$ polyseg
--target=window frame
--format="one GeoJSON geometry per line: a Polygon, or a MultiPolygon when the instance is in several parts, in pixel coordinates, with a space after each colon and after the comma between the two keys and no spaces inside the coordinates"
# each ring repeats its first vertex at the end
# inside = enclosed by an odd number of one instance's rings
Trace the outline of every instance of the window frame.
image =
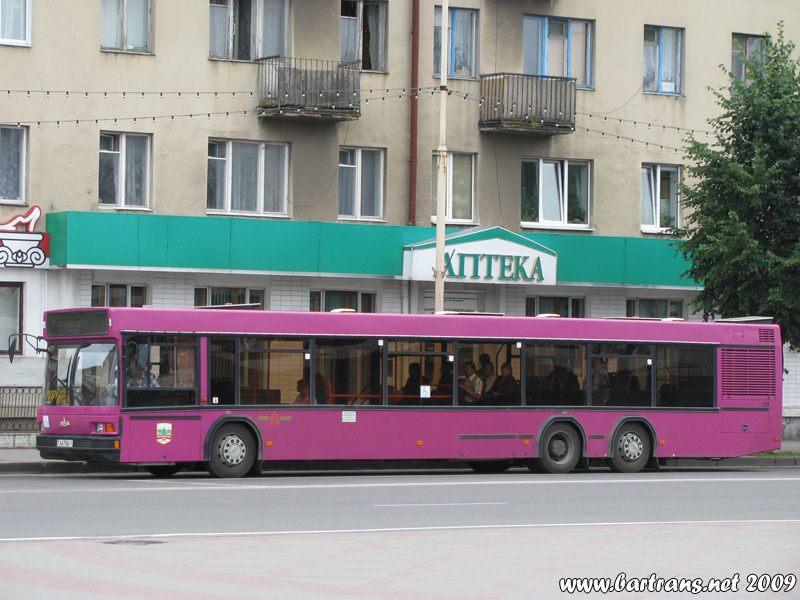
{"type": "Polygon", "coordinates": [[[358,62],[360,71],[387,73],[386,55],[388,24],[387,18],[388,6],[388,0],[350,0],[356,4],[356,17],[340,15],[340,59],[342,63],[358,62]],[[376,45],[378,64],[369,68],[365,68],[364,54],[365,32],[367,28],[367,21],[365,17],[365,5],[379,7],[378,41],[376,45]],[[357,34],[355,55],[351,58],[345,48],[345,19],[354,20],[357,34]]]}
{"type": "Polygon", "coordinates": [[[221,306],[225,305],[210,305],[209,299],[215,291],[233,290],[237,292],[242,292],[245,297],[245,304],[260,304],[260,310],[267,310],[267,297],[265,288],[241,286],[211,286],[194,286],[194,307],[221,306]],[[262,299],[259,303],[253,296],[260,294],[262,299]]]}
{"type": "Polygon", "coordinates": [[[24,37],[20,38],[2,38],[4,6],[7,2],[11,2],[14,0],[0,0],[0,45],[28,47],[32,46],[32,0],[20,0],[24,10],[24,37]]]}
{"type": "MultiPolygon", "coordinates": [[[[477,57],[478,53],[478,10],[469,8],[449,7],[447,37],[449,41],[448,62],[448,78],[474,80],[479,78],[477,57]],[[457,35],[451,35],[456,24],[456,13],[468,13],[470,17],[469,32],[470,47],[469,52],[469,61],[470,71],[469,75],[457,74],[455,67],[455,48],[457,35]]],[[[433,78],[441,78],[440,68],[442,25],[436,25],[437,21],[442,22],[442,6],[438,5],[434,7],[434,44],[433,55],[434,61],[433,78]]]]}
{"type": "Polygon", "coordinates": [[[289,179],[289,144],[272,142],[217,138],[209,138],[208,142],[209,152],[207,159],[207,195],[206,210],[207,214],[260,216],[275,217],[288,217],[289,179]],[[256,177],[256,207],[254,211],[233,208],[233,190],[234,156],[233,152],[235,144],[258,146],[258,157],[256,177]],[[266,161],[268,147],[282,148],[282,164],[280,169],[282,178],[280,185],[279,211],[270,211],[265,209],[267,184],[266,161]],[[211,160],[218,161],[224,161],[224,173],[223,208],[209,207],[210,178],[212,175],[211,160]],[[224,144],[225,150],[225,157],[210,156],[211,144],[224,144]]]}
{"type": "Polygon", "coordinates": [[[524,164],[538,163],[539,167],[537,176],[538,184],[538,195],[539,205],[536,212],[541,216],[537,221],[523,219],[524,199],[524,188],[521,180],[520,213],[520,222],[522,227],[543,228],[586,229],[590,228],[591,202],[591,169],[592,161],[581,159],[527,158],[523,158],[521,164],[521,178],[524,177],[524,164]],[[586,214],[584,222],[576,223],[569,220],[570,199],[569,195],[570,165],[584,166],[586,170],[586,214]],[[545,184],[544,169],[546,165],[555,165],[557,169],[557,177],[561,220],[544,220],[545,208],[544,188],[545,184]]]}
{"type": "Polygon", "coordinates": [[[684,36],[685,30],[681,28],[649,25],[644,25],[643,58],[643,93],[679,96],[683,94],[683,70],[684,36]],[[675,89],[668,89],[668,82],[664,78],[664,35],[666,31],[675,32],[677,38],[675,53],[675,62],[676,74],[675,89]],[[647,46],[656,46],[655,89],[648,89],[647,68],[647,46]],[[656,42],[648,42],[647,37],[648,31],[656,33],[656,42]]]}
{"type": "Polygon", "coordinates": [[[129,47],[128,43],[129,37],[129,2],[132,0],[109,0],[117,4],[118,15],[120,22],[117,23],[119,40],[119,46],[107,46],[103,44],[104,33],[103,29],[107,0],[102,0],[101,5],[101,50],[105,51],[144,54],[152,54],[152,4],[151,0],[140,0],[146,3],[146,20],[145,43],[143,48],[129,47]]]}
{"type": "MultiPolygon", "coordinates": [[[[24,314],[24,284],[21,282],[0,282],[0,289],[4,288],[17,289],[18,293],[17,321],[17,325],[14,331],[11,335],[17,335],[21,336],[23,334],[24,314]]],[[[0,355],[9,355],[9,350],[8,345],[9,336],[4,336],[3,343],[6,349],[0,349],[0,355]]],[[[23,348],[21,344],[18,343],[18,352],[22,352],[23,348]]]]}
{"type": "Polygon", "coordinates": [[[768,36],[736,33],[732,33],[732,48],[731,71],[735,79],[748,83],[747,71],[745,60],[754,61],[753,54],[754,50],[750,48],[750,43],[758,40],[759,46],[755,51],[756,54],[763,55],[763,43],[768,36]],[[737,72],[737,55],[738,57],[738,67],[741,72],[737,72]]]}
{"type": "MultiPolygon", "coordinates": [[[[103,202],[100,196],[100,184],[98,184],[98,205],[102,207],[131,210],[150,210],[150,203],[152,174],[152,138],[151,134],[121,132],[100,131],[100,141],[99,156],[101,157],[105,154],[114,154],[118,155],[117,164],[118,176],[115,187],[115,203],[103,202]],[[126,164],[128,157],[128,138],[143,138],[145,142],[145,150],[143,160],[144,171],[143,198],[142,204],[129,204],[127,196],[127,173],[126,164]],[[102,141],[104,136],[117,140],[117,150],[102,149],[102,141]]],[[[102,168],[99,168],[98,183],[102,177],[102,168]]]]}
{"type": "MultiPolygon", "coordinates": [[[[24,205],[26,202],[26,179],[28,131],[27,127],[4,125],[0,125],[0,136],[2,136],[2,131],[7,130],[22,131],[19,144],[16,149],[19,156],[18,165],[18,196],[15,198],[0,196],[0,204],[9,205],[24,205]]],[[[0,156],[0,166],[2,163],[2,156],[0,156]]],[[[0,151],[4,147],[0,144],[0,151]]]]}
{"type": "MultiPolygon", "coordinates": [[[[240,23],[242,19],[238,12],[238,7],[241,0],[210,0],[209,7],[209,59],[253,62],[270,56],[263,56],[264,52],[265,31],[263,26],[266,9],[266,3],[276,0],[253,0],[250,17],[249,38],[250,57],[245,58],[239,57],[237,47],[241,32],[240,23]],[[212,54],[211,31],[212,23],[211,6],[225,6],[227,10],[225,33],[225,55],[212,54]]],[[[277,0],[281,4],[280,8],[282,13],[280,21],[280,39],[277,43],[280,47],[278,56],[285,56],[287,51],[288,17],[288,0],[277,0]]]]}
{"type": "Polygon", "coordinates": [[[326,295],[330,293],[333,294],[351,294],[356,296],[356,304],[355,311],[360,312],[377,313],[377,292],[356,290],[326,288],[324,289],[312,289],[309,293],[309,312],[329,312],[333,310],[344,309],[350,309],[354,307],[339,307],[326,309],[327,302],[326,295]]]}
{"type": "Polygon", "coordinates": [[[148,286],[146,285],[119,283],[91,283],[91,293],[90,306],[95,307],[124,306],[127,307],[142,307],[148,305],[148,286]],[[125,305],[116,304],[112,305],[110,304],[112,288],[125,288],[125,305]],[[141,304],[132,304],[134,290],[141,290],[143,300],[141,304]],[[102,304],[95,301],[96,296],[94,291],[102,289],[102,304]]]}
{"type": "Polygon", "coordinates": [[[676,318],[685,319],[685,307],[686,303],[683,299],[666,297],[636,297],[634,298],[626,298],[626,317],[631,318],[646,318],[657,319],[676,318]],[[663,316],[641,317],[641,301],[654,303],[665,302],[667,314],[663,316]],[[678,314],[674,314],[673,308],[677,308],[678,314]]]}
{"type": "Polygon", "coordinates": [[[385,149],[376,148],[341,146],[339,150],[339,189],[338,220],[357,220],[384,221],[385,175],[385,149]],[[363,175],[364,177],[363,156],[364,152],[376,153],[379,157],[379,162],[375,175],[378,180],[372,182],[378,191],[379,196],[376,201],[377,215],[364,215],[363,196],[364,187],[363,175]],[[342,180],[343,169],[353,169],[355,173],[354,197],[352,199],[355,214],[342,214],[342,180]],[[343,152],[355,152],[355,165],[343,164],[341,158],[343,152]]]}
{"type": "MultiPolygon", "coordinates": [[[[474,224],[476,221],[476,206],[475,189],[476,153],[460,152],[453,152],[447,151],[446,173],[447,177],[445,203],[445,222],[455,224],[474,224]],[[470,217],[465,219],[453,218],[452,214],[453,180],[454,173],[453,160],[456,155],[470,157],[470,217]]],[[[432,206],[431,222],[435,223],[437,219],[436,209],[437,199],[436,193],[438,184],[438,152],[432,154],[433,161],[431,190],[432,206]]]]}
{"type": "MultiPolygon", "coordinates": [[[[680,165],[644,163],[641,168],[640,215],[640,228],[643,233],[666,233],[671,227],[680,227],[680,212],[681,200],[680,187],[682,180],[682,169],[680,165]],[[660,192],[661,188],[663,171],[670,171],[676,173],[675,192],[675,223],[668,225],[662,224],[662,200],[660,192]],[[644,223],[645,195],[645,171],[650,173],[647,178],[649,186],[649,208],[652,212],[653,218],[653,223],[644,223]]],[[[670,203],[674,199],[670,198],[670,203]]]]}
{"type": "Polygon", "coordinates": [[[562,301],[566,303],[567,310],[567,314],[560,316],[568,318],[586,318],[586,299],[582,296],[537,295],[526,297],[526,316],[534,317],[540,314],[553,314],[551,313],[543,313],[541,309],[541,300],[545,299],[562,301]]]}
{"type": "Polygon", "coordinates": [[[527,75],[552,76],[549,72],[550,39],[549,32],[551,22],[560,22],[566,24],[566,35],[565,56],[563,57],[565,74],[561,76],[575,79],[577,89],[594,89],[594,36],[595,20],[560,17],[554,17],[525,14],[523,18],[523,73],[527,75]],[[585,34],[585,53],[583,59],[584,72],[583,77],[579,77],[572,73],[573,69],[573,45],[573,23],[583,23],[586,27],[585,34]],[[539,22],[538,59],[538,64],[534,70],[528,61],[524,46],[526,38],[526,20],[534,20],[539,22]]]}

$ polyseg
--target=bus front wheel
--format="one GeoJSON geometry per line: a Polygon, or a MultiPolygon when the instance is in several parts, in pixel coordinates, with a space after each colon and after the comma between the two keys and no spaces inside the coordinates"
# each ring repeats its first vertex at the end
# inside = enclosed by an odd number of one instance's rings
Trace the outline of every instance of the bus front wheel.
{"type": "Polygon", "coordinates": [[[215,434],[212,440],[210,451],[210,459],[208,463],[208,470],[214,477],[226,478],[241,477],[247,474],[253,466],[256,459],[256,447],[253,434],[241,425],[231,424],[222,426],[215,434]]]}
{"type": "Polygon", "coordinates": [[[551,473],[568,473],[574,469],[580,458],[580,439],[576,430],[573,426],[565,423],[558,423],[548,428],[542,437],[541,450],[541,455],[533,461],[534,470],[539,470],[551,473]]]}
{"type": "Polygon", "coordinates": [[[640,471],[648,462],[651,452],[651,444],[649,436],[643,427],[637,424],[624,425],[617,432],[614,438],[613,453],[607,461],[608,466],[614,471],[624,473],[634,473],[640,471]]]}

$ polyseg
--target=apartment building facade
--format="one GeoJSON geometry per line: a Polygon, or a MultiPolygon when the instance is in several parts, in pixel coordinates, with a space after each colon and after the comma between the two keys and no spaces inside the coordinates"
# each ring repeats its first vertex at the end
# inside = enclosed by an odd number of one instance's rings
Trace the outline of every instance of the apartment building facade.
{"type": "MultiPolygon", "coordinates": [[[[688,306],[700,286],[682,277],[685,268],[664,232],[683,218],[678,185],[684,175],[682,147],[687,134],[703,137],[717,109],[711,89],[727,85],[721,65],[743,75],[741,58],[758,52],[761,39],[785,19],[788,39],[800,39],[799,8],[789,0],[755,4],[746,0],[646,2],[627,0],[457,0],[445,12],[435,0],[73,0],[0,0],[0,235],[2,339],[15,332],[41,333],[41,311],[69,306],[124,305],[184,307],[224,303],[253,303],[271,310],[328,310],[342,307],[381,312],[433,311],[433,251],[440,117],[442,37],[446,30],[446,143],[447,309],[591,317],[649,316],[700,319],[688,306]]],[[[0,384],[38,382],[41,363],[28,351],[20,363],[0,371],[0,384]]],[[[787,350],[786,416],[800,416],[800,362],[787,350]]]]}

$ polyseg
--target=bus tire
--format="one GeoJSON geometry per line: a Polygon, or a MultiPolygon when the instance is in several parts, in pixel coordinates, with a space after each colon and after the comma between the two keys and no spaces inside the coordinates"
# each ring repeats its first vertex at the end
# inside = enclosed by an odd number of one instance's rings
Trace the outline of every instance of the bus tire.
{"type": "Polygon", "coordinates": [[[213,436],[210,448],[210,459],[207,467],[210,474],[216,477],[225,478],[242,477],[250,471],[256,459],[256,446],[253,434],[244,426],[237,424],[227,424],[220,427],[213,436]]]}
{"type": "Polygon", "coordinates": [[[512,465],[511,461],[496,460],[494,461],[489,461],[469,462],[468,465],[471,469],[477,473],[488,474],[496,474],[506,472],[512,465]]]}
{"type": "Polygon", "coordinates": [[[580,438],[577,431],[573,426],[566,423],[556,423],[548,428],[542,436],[541,445],[541,455],[533,461],[536,469],[552,473],[567,473],[572,471],[578,463],[581,453],[581,447],[580,438]]]}
{"type": "Polygon", "coordinates": [[[146,465],[143,468],[148,472],[156,477],[162,478],[171,476],[183,469],[184,465],[181,463],[174,463],[170,464],[146,465]]]}
{"type": "Polygon", "coordinates": [[[622,473],[635,473],[644,468],[650,459],[651,451],[651,440],[645,429],[639,424],[632,423],[622,425],[617,431],[614,438],[611,458],[606,459],[608,466],[614,471],[622,473]]]}

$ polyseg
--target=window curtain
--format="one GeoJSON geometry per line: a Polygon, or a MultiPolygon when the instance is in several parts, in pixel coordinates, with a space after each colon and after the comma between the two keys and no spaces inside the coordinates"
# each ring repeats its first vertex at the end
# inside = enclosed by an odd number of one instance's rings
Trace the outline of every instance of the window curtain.
{"type": "Polygon", "coordinates": [[[21,199],[21,194],[22,164],[21,160],[24,130],[20,128],[0,128],[0,199],[21,199]]]}
{"type": "Polygon", "coordinates": [[[231,210],[255,212],[257,210],[258,184],[257,178],[258,174],[259,150],[259,144],[244,143],[234,142],[232,146],[232,177],[231,210]]]}
{"type": "Polygon", "coordinates": [[[525,16],[523,23],[523,73],[529,75],[542,75],[541,54],[541,41],[543,22],[542,18],[525,16]]]}
{"type": "Polygon", "coordinates": [[[125,178],[125,205],[130,206],[146,206],[147,192],[147,136],[134,136],[128,135],[126,139],[125,178]]]}
{"type": "Polygon", "coordinates": [[[122,21],[121,6],[122,0],[102,0],[101,9],[101,46],[105,48],[113,48],[117,49],[121,48],[122,42],[122,21]]]}
{"type": "Polygon", "coordinates": [[[654,203],[654,192],[653,169],[649,167],[643,167],[641,173],[641,225],[655,225],[654,216],[655,216],[654,203]]]}
{"type": "Polygon", "coordinates": [[[211,57],[224,58],[228,55],[229,8],[226,0],[211,0],[210,10],[209,31],[209,54],[211,57]]]}
{"type": "Polygon", "coordinates": [[[361,217],[380,217],[381,215],[381,152],[372,150],[362,150],[361,155],[361,217]]]}
{"type": "Polygon", "coordinates": [[[339,215],[344,216],[355,216],[356,170],[356,161],[355,150],[340,150],[339,155],[339,215]]]}
{"type": "Polygon", "coordinates": [[[261,58],[277,56],[283,56],[284,48],[285,0],[263,0],[262,23],[262,39],[261,58]]]}
{"type": "Polygon", "coordinates": [[[457,77],[473,77],[475,49],[474,44],[474,12],[467,10],[453,10],[452,54],[450,60],[452,76],[457,77]]]}
{"type": "Polygon", "coordinates": [[[661,92],[679,92],[681,32],[678,30],[665,28],[661,30],[661,92]]]}
{"type": "Polygon", "coordinates": [[[128,0],[127,5],[127,49],[131,50],[144,51],[149,50],[149,0],[128,0]]]}
{"type": "Polygon", "coordinates": [[[285,170],[284,166],[286,162],[286,146],[267,143],[264,156],[264,212],[279,213],[286,213],[286,193],[285,170]]]}
{"type": "Polygon", "coordinates": [[[383,43],[384,35],[383,30],[385,18],[384,16],[385,6],[385,2],[373,2],[369,3],[365,3],[363,9],[363,20],[364,18],[363,30],[362,69],[367,70],[382,71],[385,69],[383,59],[383,43]]]}
{"type": "Polygon", "coordinates": [[[24,40],[26,37],[26,0],[0,0],[0,38],[10,40],[24,40]]]}

